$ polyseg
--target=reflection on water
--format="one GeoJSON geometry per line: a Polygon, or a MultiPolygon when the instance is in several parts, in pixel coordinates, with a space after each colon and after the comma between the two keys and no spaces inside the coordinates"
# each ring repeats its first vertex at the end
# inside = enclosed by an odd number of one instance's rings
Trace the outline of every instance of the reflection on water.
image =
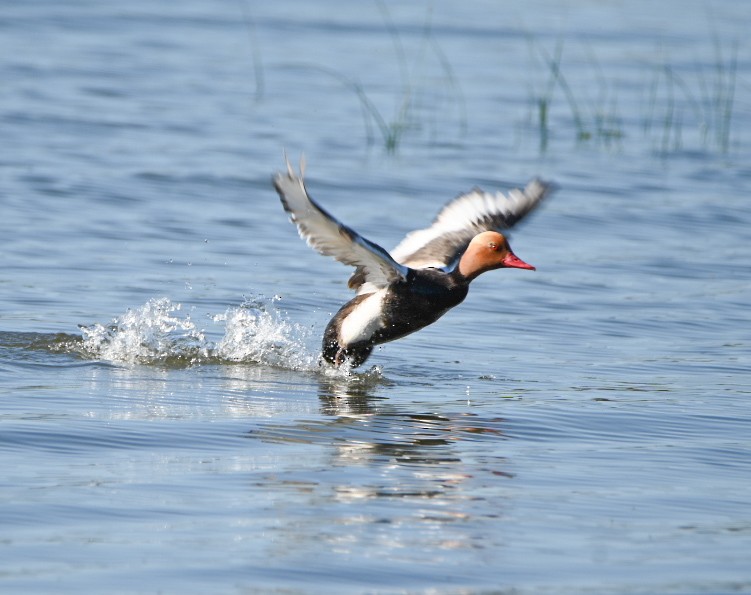
{"type": "Polygon", "coordinates": [[[366,550],[404,550],[404,560],[423,560],[427,551],[472,551],[483,548],[502,537],[482,528],[483,519],[497,519],[503,510],[504,486],[513,476],[498,444],[504,440],[504,418],[463,412],[419,413],[375,394],[384,380],[368,376],[355,379],[318,378],[319,415],[309,415],[283,423],[257,420],[246,438],[279,448],[315,449],[319,456],[304,469],[294,466],[254,475],[253,488],[277,494],[275,509],[281,519],[275,524],[272,554],[288,557],[298,550],[307,551],[317,541],[350,555],[366,550]],[[388,503],[398,501],[398,512],[388,503]]]}
{"type": "MultiPolygon", "coordinates": [[[[486,418],[465,411],[448,414],[418,413],[372,394],[374,379],[360,378],[354,380],[323,378],[319,382],[320,416],[283,424],[263,422],[256,425],[248,434],[249,438],[273,444],[307,444],[325,447],[326,469],[360,467],[375,468],[378,481],[372,481],[372,474],[358,486],[348,482],[330,486],[331,492],[338,500],[373,498],[431,498],[470,499],[475,496],[463,491],[462,486],[472,475],[468,470],[469,462],[464,461],[460,452],[473,452],[465,447],[457,448],[459,442],[499,441],[504,439],[503,427],[505,420],[499,417],[486,418]]],[[[503,457],[487,457],[488,466],[481,471],[497,477],[510,477],[503,457]]]]}

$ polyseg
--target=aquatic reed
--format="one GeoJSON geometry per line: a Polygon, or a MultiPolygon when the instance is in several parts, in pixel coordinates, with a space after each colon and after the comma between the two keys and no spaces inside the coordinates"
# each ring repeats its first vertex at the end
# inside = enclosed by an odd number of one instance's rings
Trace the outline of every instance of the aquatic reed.
{"type": "Polygon", "coordinates": [[[607,105],[608,87],[605,77],[597,76],[597,86],[599,90],[597,103],[576,95],[562,69],[563,42],[559,40],[552,55],[538,44],[533,37],[527,36],[531,52],[541,58],[547,70],[547,80],[541,93],[533,92],[533,104],[536,109],[540,151],[547,152],[550,135],[550,115],[556,88],[562,92],[575,132],[575,138],[578,143],[595,139],[608,145],[624,136],[617,112],[617,102],[612,101],[607,105]]]}
{"type": "MultiPolygon", "coordinates": [[[[732,148],[733,118],[738,62],[738,43],[734,42],[727,49],[716,35],[713,40],[714,56],[708,67],[698,62],[684,72],[666,60],[648,66],[654,73],[646,91],[647,98],[642,119],[642,131],[662,155],[685,149],[687,143],[698,142],[699,148],[727,153],[732,148]]],[[[619,147],[629,131],[619,113],[618,84],[603,73],[593,51],[588,47],[591,81],[573,85],[564,70],[563,56],[564,42],[559,40],[551,54],[533,36],[527,35],[530,51],[538,63],[543,65],[545,77],[543,84],[531,93],[531,104],[538,136],[540,153],[545,153],[549,147],[554,114],[561,114],[561,109],[554,109],[557,91],[561,96],[577,144],[593,142],[606,148],[619,147]]],[[[318,66],[313,67],[334,77],[355,93],[361,105],[369,145],[376,139],[372,129],[377,129],[386,152],[396,152],[408,130],[420,130],[426,113],[440,112],[440,122],[433,125],[443,133],[447,119],[436,102],[427,109],[421,103],[421,86],[415,75],[418,67],[424,67],[427,49],[438,62],[448,94],[449,107],[459,107],[459,130],[462,135],[466,130],[466,108],[461,88],[449,61],[432,33],[429,18],[423,31],[422,45],[412,69],[399,33],[384,3],[379,0],[378,4],[393,44],[401,79],[401,89],[392,118],[386,118],[360,83],[332,69],[318,66]]]]}
{"type": "MultiPolygon", "coordinates": [[[[682,68],[674,65],[664,58],[657,64],[647,64],[652,73],[651,81],[643,92],[642,133],[662,155],[686,149],[690,143],[704,150],[715,150],[725,154],[732,148],[733,118],[738,61],[738,45],[736,41],[727,49],[716,36],[713,40],[714,55],[708,66],[698,61],[682,68]]],[[[552,53],[548,52],[532,36],[528,36],[530,51],[534,58],[544,66],[545,83],[531,91],[530,104],[538,134],[540,152],[545,153],[549,147],[554,113],[561,114],[561,109],[553,110],[556,91],[561,91],[576,143],[595,141],[608,147],[620,142],[627,134],[619,114],[617,96],[613,91],[617,87],[604,76],[593,54],[589,57],[595,75],[595,84],[573,86],[563,70],[563,42],[559,40],[552,53]],[[598,90],[595,97],[588,96],[585,91],[598,90]]]]}
{"type": "Polygon", "coordinates": [[[691,127],[698,138],[698,144],[704,150],[717,150],[724,154],[730,150],[733,113],[735,100],[738,44],[734,41],[728,53],[716,36],[713,40],[714,54],[709,73],[706,66],[697,61],[684,74],[665,60],[654,68],[654,73],[649,92],[643,126],[645,133],[651,136],[658,151],[664,153],[684,149],[684,127],[691,127]]]}
{"type": "Polygon", "coordinates": [[[255,23],[249,7],[245,2],[240,2],[240,6],[242,11],[242,15],[251,50],[251,54],[255,84],[255,101],[258,102],[263,99],[265,92],[265,77],[261,49],[258,39],[255,23]]]}
{"type": "Polygon", "coordinates": [[[466,111],[464,99],[458,80],[447,57],[434,37],[428,12],[423,29],[419,47],[414,57],[410,61],[398,29],[392,20],[386,4],[382,1],[377,2],[383,21],[392,43],[400,76],[400,87],[396,95],[393,114],[390,118],[380,108],[361,82],[332,67],[309,63],[293,63],[285,66],[319,72],[334,79],[355,95],[361,107],[367,145],[373,145],[378,137],[387,153],[395,153],[402,143],[405,134],[409,131],[417,131],[427,129],[426,114],[433,112],[440,113],[440,127],[443,135],[447,121],[445,105],[439,105],[435,93],[435,77],[427,84],[420,74],[427,66],[428,59],[432,58],[441,73],[440,82],[446,92],[437,96],[446,99],[449,107],[458,106],[458,129],[461,135],[466,131],[466,111]],[[429,90],[433,95],[430,103],[425,102],[429,90]]]}

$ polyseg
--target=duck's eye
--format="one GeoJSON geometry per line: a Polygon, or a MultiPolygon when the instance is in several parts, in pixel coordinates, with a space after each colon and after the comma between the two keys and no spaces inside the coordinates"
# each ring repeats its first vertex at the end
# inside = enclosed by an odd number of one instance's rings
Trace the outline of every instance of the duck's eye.
{"type": "Polygon", "coordinates": [[[495,242],[489,242],[488,247],[490,249],[494,251],[497,250],[498,246],[499,245],[495,242]]]}

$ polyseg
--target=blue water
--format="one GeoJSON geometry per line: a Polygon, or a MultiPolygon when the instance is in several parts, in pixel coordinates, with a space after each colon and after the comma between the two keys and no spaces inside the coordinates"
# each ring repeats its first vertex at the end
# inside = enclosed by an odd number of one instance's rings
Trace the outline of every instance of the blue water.
{"type": "Polygon", "coordinates": [[[105,2],[7,2],[0,23],[0,469],[0,593],[405,593],[751,593],[751,266],[751,92],[748,10],[743,2],[639,2],[383,3],[105,2]],[[429,221],[446,200],[476,185],[496,191],[542,176],[561,185],[556,195],[511,237],[514,251],[538,271],[495,271],[476,280],[466,302],[430,328],[379,349],[356,374],[328,372],[317,367],[320,336],[330,316],[348,297],[346,268],[307,249],[282,210],[269,181],[286,151],[293,161],[306,154],[309,192],[340,218],[386,248],[429,221]]]}

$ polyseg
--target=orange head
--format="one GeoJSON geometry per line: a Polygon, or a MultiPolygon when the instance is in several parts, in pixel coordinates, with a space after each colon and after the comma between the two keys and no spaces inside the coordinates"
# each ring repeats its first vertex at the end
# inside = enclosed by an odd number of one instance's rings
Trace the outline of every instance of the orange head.
{"type": "Polygon", "coordinates": [[[535,270],[534,266],[528,264],[517,257],[512,251],[506,238],[500,233],[493,231],[487,231],[479,234],[473,238],[460,260],[458,267],[459,273],[470,281],[486,271],[505,267],[535,270]]]}

